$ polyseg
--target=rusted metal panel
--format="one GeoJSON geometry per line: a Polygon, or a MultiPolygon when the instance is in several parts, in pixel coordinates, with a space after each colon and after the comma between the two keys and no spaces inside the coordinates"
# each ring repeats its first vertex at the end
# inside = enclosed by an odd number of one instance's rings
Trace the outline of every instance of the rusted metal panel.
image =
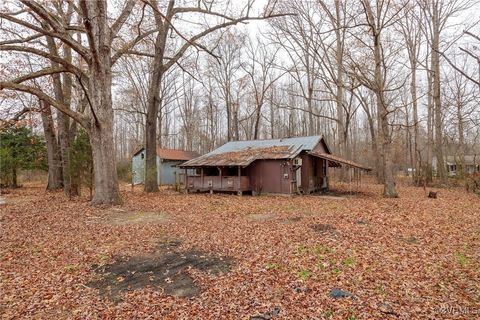
{"type": "Polygon", "coordinates": [[[157,148],[157,154],[161,159],[172,160],[190,160],[199,156],[197,152],[181,150],[175,149],[157,148]]]}
{"type": "Polygon", "coordinates": [[[181,166],[184,167],[220,166],[239,166],[246,167],[254,161],[261,159],[290,159],[294,158],[302,151],[306,151],[313,150],[321,141],[326,147],[326,144],[321,136],[311,136],[307,137],[300,137],[279,139],[240,141],[235,141],[229,142],[205,155],[188,161],[181,166]]]}
{"type": "Polygon", "coordinates": [[[222,166],[238,166],[245,167],[251,164],[253,161],[261,159],[288,159],[298,154],[302,150],[300,150],[294,146],[273,146],[266,148],[247,148],[243,150],[228,152],[217,154],[210,154],[188,161],[181,166],[184,167],[196,167],[209,166],[213,167],[222,166]]]}

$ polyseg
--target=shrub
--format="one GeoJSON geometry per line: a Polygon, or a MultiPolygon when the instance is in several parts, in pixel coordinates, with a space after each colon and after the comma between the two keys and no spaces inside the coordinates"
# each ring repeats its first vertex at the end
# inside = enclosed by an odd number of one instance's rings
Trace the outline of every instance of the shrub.
{"type": "Polygon", "coordinates": [[[468,192],[472,192],[477,194],[480,195],[480,173],[476,173],[474,174],[468,175],[465,180],[465,185],[466,189],[468,192]]]}
{"type": "Polygon", "coordinates": [[[47,168],[45,141],[40,136],[33,134],[31,130],[27,127],[8,127],[0,130],[0,184],[7,186],[17,187],[17,175],[20,170],[28,170],[37,169],[46,170],[47,168]]]}

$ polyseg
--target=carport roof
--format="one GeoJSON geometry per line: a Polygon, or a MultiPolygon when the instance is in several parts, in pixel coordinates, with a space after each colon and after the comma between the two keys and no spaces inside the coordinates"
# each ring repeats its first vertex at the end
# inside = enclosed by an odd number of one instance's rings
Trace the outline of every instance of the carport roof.
{"type": "Polygon", "coordinates": [[[330,165],[335,167],[339,166],[344,165],[352,167],[363,170],[368,171],[372,170],[371,168],[343,158],[330,154],[322,153],[314,151],[310,151],[309,154],[316,157],[328,160],[330,165]]]}

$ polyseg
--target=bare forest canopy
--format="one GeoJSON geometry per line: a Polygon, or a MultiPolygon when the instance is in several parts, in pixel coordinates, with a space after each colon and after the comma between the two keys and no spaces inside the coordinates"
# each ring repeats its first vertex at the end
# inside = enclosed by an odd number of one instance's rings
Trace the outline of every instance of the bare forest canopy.
{"type": "Polygon", "coordinates": [[[394,174],[399,170],[411,171],[416,182],[429,181],[434,175],[444,182],[447,176],[445,158],[455,154],[462,165],[466,155],[479,154],[480,113],[480,3],[472,0],[363,0],[359,1],[325,0],[200,1],[132,0],[76,0],[54,1],[7,0],[0,3],[0,116],[2,128],[28,125],[33,132],[45,133],[49,165],[49,188],[63,188],[70,197],[78,193],[78,175],[71,171],[71,150],[79,133],[86,132],[90,145],[83,148],[91,153],[94,191],[92,203],[108,204],[121,202],[115,161],[128,160],[141,144],[146,146],[146,191],[157,191],[156,147],[176,148],[206,153],[228,141],[290,137],[322,134],[336,155],[369,165],[383,184],[385,196],[396,197],[394,174]]]}

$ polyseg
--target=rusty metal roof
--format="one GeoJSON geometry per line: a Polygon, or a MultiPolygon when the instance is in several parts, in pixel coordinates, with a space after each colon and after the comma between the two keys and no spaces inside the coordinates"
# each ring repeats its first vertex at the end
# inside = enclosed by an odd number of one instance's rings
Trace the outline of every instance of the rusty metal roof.
{"type": "Polygon", "coordinates": [[[218,148],[204,155],[186,162],[180,166],[183,167],[219,166],[247,166],[254,161],[260,159],[290,159],[295,157],[303,150],[310,151],[319,143],[322,138],[321,136],[310,136],[308,137],[302,137],[278,139],[262,140],[236,141],[229,142],[218,148]]]}
{"type": "MultiPolygon", "coordinates": [[[[187,151],[176,149],[170,149],[157,147],[157,154],[161,159],[170,160],[183,160],[185,161],[190,160],[199,156],[198,152],[187,151]]],[[[144,147],[139,148],[134,154],[134,156],[138,154],[140,151],[144,150],[144,147]]]]}
{"type": "Polygon", "coordinates": [[[157,154],[161,159],[172,160],[190,160],[199,156],[200,155],[196,152],[173,149],[157,148],[157,154]]]}
{"type": "Polygon", "coordinates": [[[372,170],[371,168],[354,162],[331,154],[322,153],[313,151],[309,152],[309,154],[313,156],[328,160],[330,165],[335,167],[343,165],[345,165],[368,171],[372,170]]]}

